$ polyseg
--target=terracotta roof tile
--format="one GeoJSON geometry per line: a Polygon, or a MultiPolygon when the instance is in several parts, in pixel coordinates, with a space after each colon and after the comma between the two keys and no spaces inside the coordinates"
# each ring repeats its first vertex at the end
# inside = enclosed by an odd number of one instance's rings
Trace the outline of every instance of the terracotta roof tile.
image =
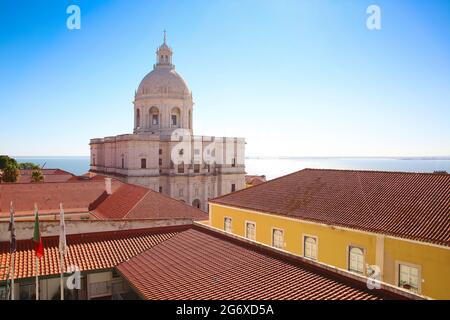
{"type": "MultiPolygon", "coordinates": [[[[67,212],[73,212],[79,210],[78,212],[88,212],[89,205],[102,195],[105,190],[105,181],[80,181],[78,182],[32,183],[14,183],[0,184],[0,216],[9,216],[9,210],[10,202],[13,201],[17,216],[32,214],[34,209],[34,203],[37,203],[40,213],[58,213],[60,201],[64,204],[64,207],[67,212]]],[[[112,185],[113,193],[122,183],[114,179],[112,185]]]]}
{"type": "MultiPolygon", "coordinates": [[[[43,175],[43,181],[41,182],[64,182],[68,181],[75,176],[71,173],[60,169],[41,169],[41,171],[43,175]]],[[[21,169],[23,170],[19,170],[20,174],[18,178],[18,183],[30,183],[31,181],[31,177],[33,170],[25,169],[21,169]]]]}
{"type": "Polygon", "coordinates": [[[275,179],[260,185],[210,200],[215,203],[328,224],[395,236],[450,246],[450,174],[438,174],[341,170],[306,169],[275,179]]]}
{"type": "Polygon", "coordinates": [[[164,219],[183,218],[197,220],[208,220],[208,214],[187,204],[171,198],[165,195],[146,188],[128,184],[124,184],[114,193],[99,205],[94,213],[100,218],[109,219],[164,219]]]}
{"type": "Polygon", "coordinates": [[[266,178],[265,175],[259,175],[261,176],[255,175],[246,175],[245,178],[245,183],[253,186],[266,182],[266,178]]]}
{"type": "Polygon", "coordinates": [[[182,218],[196,220],[204,220],[208,219],[207,213],[145,187],[125,183],[112,178],[112,194],[108,195],[105,190],[105,177],[97,175],[91,179],[52,183],[16,183],[0,184],[0,218],[9,217],[9,210],[10,202],[13,201],[17,217],[26,216],[32,216],[35,202],[38,206],[40,216],[59,214],[59,202],[63,202],[65,213],[86,213],[90,212],[99,219],[167,219],[182,218]]]}
{"type": "Polygon", "coordinates": [[[256,246],[221,235],[216,232],[202,230],[202,227],[194,227],[182,232],[116,267],[119,271],[142,297],[153,300],[178,299],[200,300],[213,299],[262,299],[379,299],[389,297],[383,290],[368,290],[365,284],[353,282],[299,262],[289,261],[256,246]]]}
{"type": "MultiPolygon", "coordinates": [[[[179,232],[185,230],[186,226],[169,227],[102,232],[81,234],[67,235],[68,254],[65,261],[66,269],[72,265],[78,266],[81,271],[91,271],[99,269],[109,269],[130,258],[170,238],[179,232]]],[[[19,240],[17,243],[17,251],[15,255],[15,274],[16,279],[27,278],[35,276],[34,254],[34,247],[31,240],[19,240]]],[[[59,237],[43,237],[44,251],[44,256],[41,260],[40,265],[40,275],[45,276],[50,275],[59,274],[59,256],[58,245],[59,237]]],[[[0,242],[0,266],[10,266],[9,242],[0,242]]],[[[0,281],[4,281],[7,276],[7,269],[0,268],[0,281]]]]}

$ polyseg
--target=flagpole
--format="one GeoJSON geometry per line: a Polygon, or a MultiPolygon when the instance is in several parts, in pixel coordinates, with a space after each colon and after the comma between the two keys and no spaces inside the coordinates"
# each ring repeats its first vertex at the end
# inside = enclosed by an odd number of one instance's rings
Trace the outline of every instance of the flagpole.
{"type": "MultiPolygon", "coordinates": [[[[64,251],[62,247],[61,249],[61,243],[62,239],[61,239],[64,223],[64,215],[62,203],[60,203],[60,244],[59,248],[60,254],[60,299],[64,301],[64,272],[63,268],[64,264],[64,251]]],[[[64,238],[65,236],[65,229],[64,231],[64,238]]]]}
{"type": "Polygon", "coordinates": [[[15,273],[15,262],[16,240],[15,235],[14,214],[14,210],[13,203],[11,200],[10,205],[10,227],[11,237],[10,248],[11,260],[10,277],[11,281],[10,290],[10,298],[11,300],[15,300],[15,279],[14,281],[15,273]]]}
{"type": "Polygon", "coordinates": [[[39,300],[39,275],[38,277],[39,273],[39,258],[37,257],[35,257],[36,271],[36,300],[39,300]]]}
{"type": "MultiPolygon", "coordinates": [[[[35,257],[35,261],[36,275],[35,280],[36,278],[36,286],[35,288],[36,292],[35,297],[36,295],[36,300],[39,300],[39,259],[36,252],[35,257]]],[[[35,210],[35,216],[38,222],[38,212],[37,205],[36,203],[34,204],[35,210]]],[[[36,228],[36,225],[35,226],[36,228]]]]}
{"type": "Polygon", "coordinates": [[[11,300],[15,300],[15,297],[14,282],[15,284],[14,280],[15,270],[14,272],[15,255],[14,251],[11,255],[11,268],[10,272],[11,282],[11,289],[10,287],[11,293],[11,300]]]}
{"type": "Polygon", "coordinates": [[[63,264],[64,256],[62,252],[60,254],[60,280],[61,296],[61,300],[64,300],[64,279],[63,268],[63,264]]]}

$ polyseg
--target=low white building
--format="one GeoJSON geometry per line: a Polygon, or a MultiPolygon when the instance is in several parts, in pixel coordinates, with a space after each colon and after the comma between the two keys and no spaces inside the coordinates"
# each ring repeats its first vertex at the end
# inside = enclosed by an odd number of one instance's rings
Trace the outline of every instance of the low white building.
{"type": "Polygon", "coordinates": [[[192,124],[194,103],[191,92],[183,78],[176,72],[172,60],[172,49],[167,45],[164,35],[164,42],[158,49],[156,53],[157,62],[152,71],[145,76],[135,93],[134,106],[134,133],[90,140],[91,156],[90,171],[115,177],[126,182],[145,186],[190,204],[206,211],[208,199],[235,191],[245,187],[245,140],[241,138],[234,138],[203,136],[194,136],[192,124]]]}

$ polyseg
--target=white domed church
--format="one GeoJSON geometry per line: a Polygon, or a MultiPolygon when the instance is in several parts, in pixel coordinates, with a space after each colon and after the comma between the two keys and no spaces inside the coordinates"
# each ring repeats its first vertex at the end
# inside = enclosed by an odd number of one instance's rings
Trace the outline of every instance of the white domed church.
{"type": "Polygon", "coordinates": [[[186,82],[175,70],[172,60],[173,50],[166,44],[166,36],[164,32],[164,43],[157,49],[154,69],[144,77],[135,93],[134,104],[134,134],[126,134],[110,137],[91,139],[90,143],[91,155],[90,171],[114,177],[126,182],[145,186],[190,204],[203,210],[208,211],[208,199],[241,189],[245,187],[245,140],[241,138],[202,136],[193,136],[193,101],[192,94],[186,82]]]}

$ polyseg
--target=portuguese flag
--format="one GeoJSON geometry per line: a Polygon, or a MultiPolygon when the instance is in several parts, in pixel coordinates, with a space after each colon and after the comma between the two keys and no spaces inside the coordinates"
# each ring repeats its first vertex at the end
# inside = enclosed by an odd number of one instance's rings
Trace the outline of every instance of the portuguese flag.
{"type": "Polygon", "coordinates": [[[44,253],[42,240],[40,235],[39,220],[37,208],[35,210],[35,219],[34,232],[33,241],[35,245],[35,254],[37,258],[41,258],[42,257],[44,253]]]}

